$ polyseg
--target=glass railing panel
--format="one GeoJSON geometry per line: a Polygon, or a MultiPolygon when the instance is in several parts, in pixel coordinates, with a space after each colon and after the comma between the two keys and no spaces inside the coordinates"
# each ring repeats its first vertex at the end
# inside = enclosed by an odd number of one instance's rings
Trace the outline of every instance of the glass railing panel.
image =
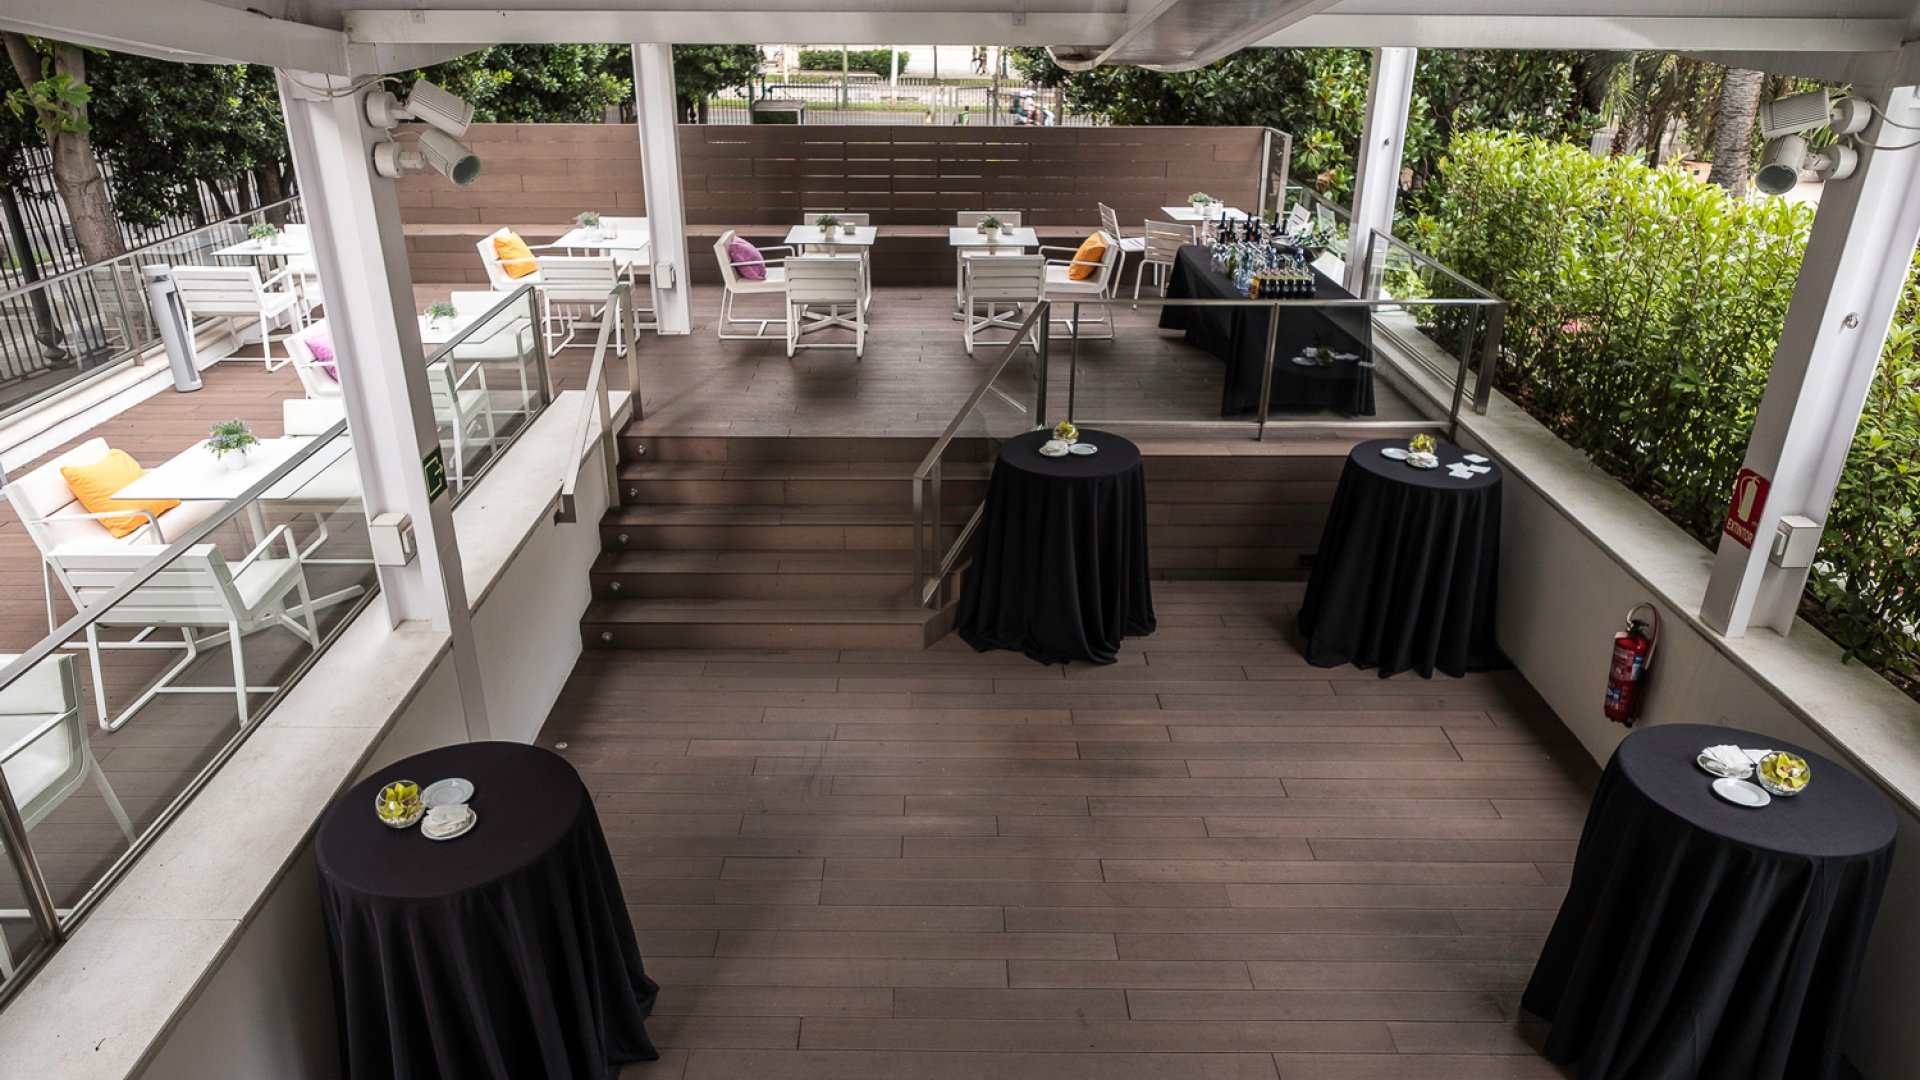
{"type": "MultiPolygon", "coordinates": [[[[445,338],[442,344],[426,346],[428,383],[448,482],[457,501],[552,400],[539,306],[532,286],[523,286],[512,293],[455,295],[447,325],[429,325],[431,317],[422,316],[424,339],[445,338]]],[[[577,324],[571,328],[579,335],[593,332],[577,324]]],[[[599,318],[610,317],[603,308],[599,318]]]]}
{"type": "Polygon", "coordinates": [[[196,443],[122,489],[122,499],[181,500],[143,528],[119,539],[91,520],[68,520],[49,558],[50,588],[79,612],[34,649],[0,670],[0,713],[16,705],[50,718],[40,742],[14,751],[3,772],[26,826],[26,852],[38,866],[64,923],[78,915],[277,701],[377,586],[351,441],[339,424],[319,435],[268,438],[245,453],[218,456],[196,443]]]}
{"type": "MultiPolygon", "coordinates": [[[[24,781],[31,768],[28,757],[49,740],[47,732],[60,724],[63,699],[58,688],[72,676],[72,656],[48,657],[0,695],[0,755],[4,755],[6,775],[24,781]]],[[[4,1001],[25,977],[25,971],[51,948],[50,924],[36,917],[36,900],[27,883],[28,866],[23,845],[7,843],[4,828],[0,826],[0,1001],[4,1001]]],[[[0,663],[8,658],[0,653],[0,663]]]]}

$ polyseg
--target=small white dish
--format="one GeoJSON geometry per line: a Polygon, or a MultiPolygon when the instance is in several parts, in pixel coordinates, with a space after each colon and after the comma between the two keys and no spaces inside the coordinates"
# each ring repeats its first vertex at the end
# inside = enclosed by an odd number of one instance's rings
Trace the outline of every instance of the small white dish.
{"type": "Polygon", "coordinates": [[[1437,455],[1430,453],[1422,453],[1414,454],[1410,453],[1405,460],[1407,464],[1415,468],[1428,469],[1437,468],[1440,463],[1437,455]]]}
{"type": "Polygon", "coordinates": [[[470,801],[474,793],[474,785],[468,779],[455,777],[442,779],[428,786],[423,792],[421,798],[424,805],[430,809],[442,805],[463,804],[470,801]]]}
{"type": "MultiPolygon", "coordinates": [[[[477,822],[477,813],[468,807],[468,812],[464,821],[451,829],[446,831],[437,831],[423,823],[421,827],[422,834],[431,840],[440,841],[448,840],[459,837],[472,829],[477,822]]],[[[1765,792],[1761,792],[1761,796],[1765,796],[1765,792]]]]}
{"type": "Polygon", "coordinates": [[[1098,447],[1088,442],[1080,441],[1072,444],[1069,448],[1069,452],[1074,455],[1081,456],[1086,456],[1094,454],[1098,452],[1098,447]]]}
{"type": "Polygon", "coordinates": [[[1469,453],[1463,455],[1464,460],[1476,464],[1481,464],[1485,463],[1490,459],[1478,454],[1469,453]]]}
{"type": "Polygon", "coordinates": [[[1769,804],[1772,798],[1765,790],[1747,780],[1724,777],[1713,781],[1712,788],[1716,795],[1728,802],[1747,808],[1760,808],[1769,804]]]}
{"type": "Polygon", "coordinates": [[[1066,456],[1071,451],[1068,443],[1056,439],[1047,441],[1040,447],[1038,452],[1044,456],[1053,457],[1066,456]]]}
{"type": "Polygon", "coordinates": [[[1406,461],[1409,457],[1409,452],[1405,448],[1397,447],[1385,447],[1380,450],[1382,456],[1394,461],[1406,461]]]}

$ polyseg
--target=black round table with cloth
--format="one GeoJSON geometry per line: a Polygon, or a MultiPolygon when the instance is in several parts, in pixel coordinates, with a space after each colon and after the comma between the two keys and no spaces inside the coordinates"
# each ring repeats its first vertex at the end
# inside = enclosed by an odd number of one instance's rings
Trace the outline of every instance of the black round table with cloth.
{"type": "Polygon", "coordinates": [[[624,1063],[658,1058],[644,1027],[659,988],[646,976],[623,896],[590,796],[572,765],[546,750],[518,743],[481,742],[444,747],[404,759],[357,784],[336,802],[319,826],[316,853],[333,970],[345,1076],[356,1078],[476,1080],[606,1080],[624,1063]],[[453,776],[471,780],[476,824],[467,834],[445,841],[428,840],[417,826],[398,831],[379,822],[372,803],[384,784],[404,778],[422,785],[453,776]]]}
{"type": "Polygon", "coordinates": [[[1046,664],[1084,660],[1102,664],[1115,663],[1123,637],[1151,635],[1155,627],[1149,581],[1145,475],[1140,451],[1130,440],[1105,432],[1082,429],[1078,438],[1100,448],[1096,455],[1050,458],[1037,453],[1051,432],[1033,431],[1003,442],[991,477],[975,556],[964,574],[956,630],[975,650],[1009,649],[1046,664]]]}
{"type": "Polygon", "coordinates": [[[1440,467],[1425,470],[1382,456],[1382,448],[1407,446],[1405,440],[1373,440],[1356,445],[1345,464],[1310,573],[1297,624],[1308,640],[1307,659],[1318,667],[1351,664],[1378,669],[1382,678],[1410,669],[1430,677],[1435,670],[1455,676],[1505,665],[1495,639],[1494,616],[1500,525],[1501,470],[1490,461],[1480,463],[1490,470],[1462,480],[1448,470],[1466,451],[1442,440],[1437,447],[1440,467]]]}
{"type": "Polygon", "coordinates": [[[1578,1062],[1581,1080],[1822,1080],[1835,1076],[1852,990],[1892,859],[1896,820],[1886,800],[1870,784],[1832,762],[1773,738],[1718,726],[1683,724],[1643,728],[1622,741],[1600,780],[1582,835],[1569,889],[1523,998],[1524,1008],[1553,1022],[1544,1051],[1558,1063],[1578,1062]],[[1790,750],[1807,758],[1812,781],[1802,793],[1753,810],[1722,801],[1694,759],[1707,745],[1790,750]]]}

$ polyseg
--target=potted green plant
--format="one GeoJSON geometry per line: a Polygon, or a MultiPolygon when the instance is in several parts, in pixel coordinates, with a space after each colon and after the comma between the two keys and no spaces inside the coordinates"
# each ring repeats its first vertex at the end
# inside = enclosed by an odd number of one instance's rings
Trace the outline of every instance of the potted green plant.
{"type": "Polygon", "coordinates": [[[578,215],[575,222],[578,226],[588,231],[591,238],[598,239],[605,238],[600,214],[595,211],[587,211],[578,215]]]}
{"type": "Polygon", "coordinates": [[[1195,192],[1188,197],[1188,202],[1191,207],[1198,209],[1204,209],[1216,201],[1212,196],[1203,192],[1195,192]]]}
{"type": "Polygon", "coordinates": [[[984,236],[1000,231],[1004,227],[1004,223],[998,217],[989,215],[981,219],[977,226],[977,231],[984,236]]]}
{"type": "Polygon", "coordinates": [[[444,330],[448,325],[458,314],[457,310],[450,302],[439,301],[430,304],[426,311],[429,328],[435,330],[444,330]]]}
{"type": "Polygon", "coordinates": [[[243,421],[235,419],[214,424],[204,445],[220,464],[233,471],[244,469],[252,448],[258,446],[260,441],[243,421]]]}
{"type": "Polygon", "coordinates": [[[282,234],[280,228],[273,223],[264,221],[253,225],[248,230],[249,236],[263,247],[274,247],[279,245],[282,234]]]}
{"type": "Polygon", "coordinates": [[[841,220],[833,214],[822,214],[816,218],[815,225],[820,231],[823,237],[830,236],[841,227],[841,220]]]}

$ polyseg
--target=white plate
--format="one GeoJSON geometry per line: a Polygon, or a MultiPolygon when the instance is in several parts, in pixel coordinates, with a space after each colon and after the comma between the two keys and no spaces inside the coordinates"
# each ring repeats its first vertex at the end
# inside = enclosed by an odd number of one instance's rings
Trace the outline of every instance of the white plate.
{"type": "Polygon", "coordinates": [[[1085,442],[1076,442],[1069,447],[1069,452],[1075,455],[1082,456],[1086,456],[1094,454],[1098,452],[1098,447],[1092,444],[1085,442]]]}
{"type": "Polygon", "coordinates": [[[1764,789],[1746,780],[1730,778],[1723,778],[1713,781],[1712,788],[1716,795],[1733,804],[1748,808],[1766,807],[1772,798],[1764,789]]]}
{"type": "Polygon", "coordinates": [[[1736,772],[1727,771],[1703,753],[1696,757],[1696,762],[1700,768],[1712,775],[1719,777],[1728,777],[1736,779],[1744,779],[1752,774],[1753,770],[1751,765],[1736,772]]]}
{"type": "Polygon", "coordinates": [[[1048,445],[1044,445],[1037,450],[1042,456],[1055,457],[1066,456],[1069,452],[1066,447],[1052,448],[1048,445]]]}
{"type": "Polygon", "coordinates": [[[429,785],[422,793],[421,799],[424,805],[429,808],[449,804],[462,804],[470,801],[474,793],[474,786],[471,781],[463,778],[446,778],[429,785]]]}
{"type": "MultiPolygon", "coordinates": [[[[463,825],[449,832],[437,834],[428,830],[423,821],[421,828],[422,835],[431,840],[440,841],[449,840],[463,835],[472,829],[477,822],[477,812],[469,808],[469,816],[463,825]]],[[[1765,793],[1761,792],[1764,798],[1765,793]]]]}
{"type": "Polygon", "coordinates": [[[1406,449],[1397,447],[1387,447],[1380,450],[1381,455],[1391,460],[1404,461],[1408,459],[1410,453],[1406,449]]]}

